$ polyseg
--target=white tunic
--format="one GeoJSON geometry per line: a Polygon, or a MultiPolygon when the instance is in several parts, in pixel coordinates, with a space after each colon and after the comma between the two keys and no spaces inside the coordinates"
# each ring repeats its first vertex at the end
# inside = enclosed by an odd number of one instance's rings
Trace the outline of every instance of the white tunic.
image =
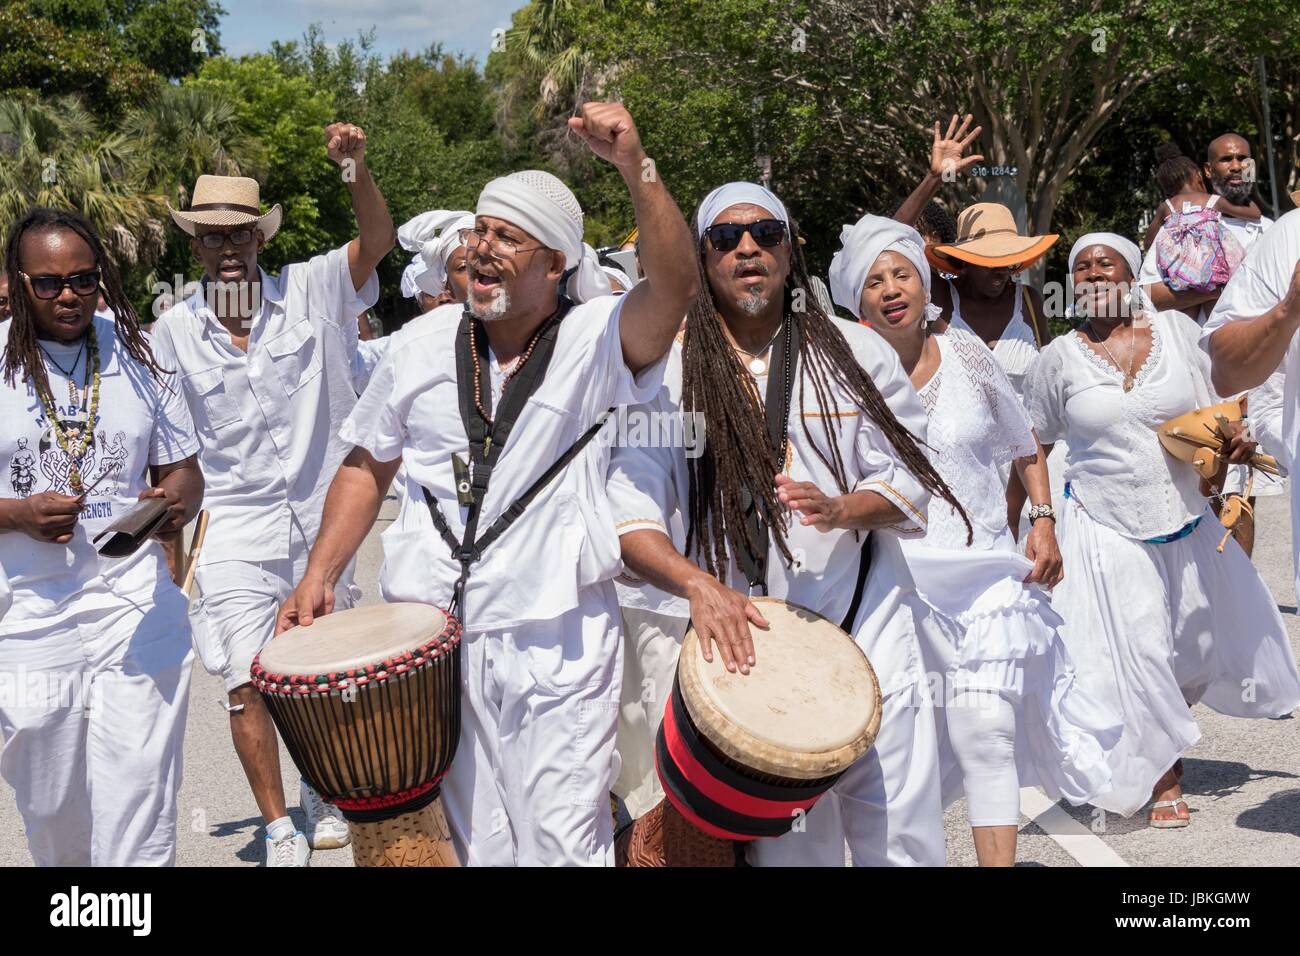
{"type": "MultiPolygon", "coordinates": [[[[850,491],[875,490],[895,504],[906,517],[897,527],[873,535],[873,564],[858,623],[861,627],[871,611],[913,592],[898,546],[898,535],[921,534],[930,494],[903,464],[880,429],[860,412],[849,396],[836,387],[835,425],[850,491]],[[891,596],[872,597],[875,586],[891,596]]],[[[793,514],[786,541],[797,565],[787,568],[774,539],[769,543],[768,594],[808,607],[839,625],[852,600],[864,535],[841,530],[823,533],[801,523],[793,514]]],[[[651,527],[685,538],[679,526],[687,509],[689,477],[685,448],[616,448],[609,485],[620,535],[651,527]]],[[[837,320],[837,326],[901,423],[923,442],[926,426],[924,413],[894,351],[872,329],[837,320]]],[[[828,495],[839,494],[833,476],[814,448],[829,456],[822,417],[809,380],[797,367],[787,428],[789,444],[785,473],[797,481],[811,481],[828,495]],[[801,406],[800,378],[804,381],[801,406]]],[[[913,685],[922,678],[910,613],[900,611],[879,633],[874,627],[854,632],[877,672],[885,695],[913,685]]],[[[681,347],[673,347],[662,390],[647,412],[674,413],[680,408],[681,347]]],[[[724,582],[743,593],[748,591],[748,582],[732,556],[724,582]]],[[[760,395],[765,395],[766,378],[758,379],[760,395]]]]}
{"type": "MultiPolygon", "coordinates": [[[[468,459],[468,438],[460,415],[454,347],[462,306],[450,303],[426,315],[386,353],[341,432],[344,442],[365,448],[380,461],[402,460],[407,483],[399,517],[382,535],[385,559],[380,585],[385,600],[448,604],[461,569],[433,524],[421,487],[432,492],[457,540],[462,538],[466,513],[456,499],[452,454],[468,459]]],[[[582,589],[613,578],[620,568],[618,542],[605,489],[609,444],[597,438],[544,489],[521,516],[474,564],[466,592],[467,630],[487,630],[555,619],[577,606],[582,589]]],[[[619,333],[622,297],[603,296],[574,307],[560,325],[552,359],[542,383],[525,405],[495,468],[477,527],[480,535],[611,406],[644,402],[653,396],[662,382],[663,363],[657,363],[634,377],[624,361],[619,333]]],[[[499,393],[502,374],[493,357],[489,372],[495,393],[499,393]]]]}
{"type": "MultiPolygon", "coordinates": [[[[1203,331],[1202,346],[1208,349],[1212,333],[1226,322],[1251,320],[1264,315],[1282,300],[1290,286],[1296,263],[1300,258],[1300,210],[1294,210],[1280,218],[1272,229],[1252,248],[1225,287],[1203,331]]],[[[1284,375],[1281,401],[1282,423],[1279,435],[1276,420],[1276,379],[1272,378],[1253,391],[1248,417],[1256,419],[1255,394],[1262,390],[1271,401],[1264,402],[1264,430],[1257,423],[1256,430],[1262,445],[1271,439],[1291,471],[1295,471],[1300,443],[1300,416],[1296,413],[1300,402],[1300,337],[1293,336],[1279,370],[1284,375]]],[[[1292,543],[1297,572],[1297,593],[1300,593],[1300,484],[1291,479],[1292,543]]]]}
{"type": "MultiPolygon", "coordinates": [[[[1023,400],[1025,378],[1036,360],[1039,349],[1035,331],[1023,315],[1023,302],[1027,292],[1017,283],[1012,283],[1016,291],[1013,313],[1006,327],[992,347],[994,357],[1008,378],[1015,393],[1023,400]]],[[[978,337],[972,328],[960,314],[960,296],[954,283],[949,281],[952,309],[950,325],[978,337]]]]}
{"type": "Polygon", "coordinates": [[[356,401],[354,366],[358,339],[357,314],[376,303],[379,283],[373,273],[359,293],[353,286],[345,245],[306,263],[286,265],[278,278],[259,270],[263,306],[251,323],[247,353],[236,347],[199,292],[164,313],[152,328],[162,366],[179,370],[183,393],[198,430],[210,523],[202,555],[205,564],[226,560],[265,562],[291,557],[291,538],[314,542],[329,485],[348,448],[338,437],[338,429],[356,401]]]}
{"type": "MultiPolygon", "coordinates": [[[[128,352],[117,335],[114,322],[96,316],[93,320],[100,354],[101,389],[93,438],[81,463],[82,482],[87,488],[109,473],[89,494],[70,543],[58,544],[37,541],[19,532],[0,533],[0,566],[12,592],[12,605],[0,626],[1,634],[48,626],[82,612],[118,610],[129,604],[150,605],[158,589],[173,590],[160,545],[151,541],[124,559],[101,557],[92,543],[93,537],[134,506],[140,493],[150,485],[148,468],[181,461],[199,450],[193,424],[177,390],[155,380],[128,352]]],[[[69,458],[56,442],[42,404],[30,383],[20,381],[12,388],[0,382],[0,459],[6,472],[0,496],[15,500],[48,491],[69,495],[69,458]]],[[[41,342],[43,349],[73,374],[79,401],[70,402],[69,379],[47,361],[47,372],[58,413],[65,422],[84,421],[89,407],[89,390],[82,396],[89,351],[55,342],[41,342]]]]}

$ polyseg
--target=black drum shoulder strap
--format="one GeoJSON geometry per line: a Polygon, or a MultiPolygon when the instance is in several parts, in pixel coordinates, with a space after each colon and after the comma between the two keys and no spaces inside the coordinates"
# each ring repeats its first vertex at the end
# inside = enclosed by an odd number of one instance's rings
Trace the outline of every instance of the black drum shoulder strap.
{"type": "Polygon", "coordinates": [[[472,566],[482,554],[524,511],[541,490],[596,436],[614,409],[610,409],[508,507],[484,534],[476,538],[478,524],[493,470],[528,399],[541,384],[555,348],[560,322],[572,307],[572,301],[562,297],[555,313],[546,321],[527,361],[505,391],[499,411],[490,424],[479,411],[480,405],[490,416],[492,407],[487,337],[481,323],[465,309],[456,338],[456,361],[459,407],[470,446],[471,475],[469,503],[463,539],[457,542],[438,503],[427,488],[421,487],[435,527],[461,566],[461,574],[454,588],[452,610],[464,621],[464,590],[472,566]],[[475,323],[473,346],[477,349],[479,374],[477,403],[475,399],[474,363],[471,353],[471,323],[475,323]]]}
{"type": "MultiPolygon", "coordinates": [[[[782,470],[787,455],[788,429],[796,367],[802,339],[802,326],[791,313],[784,323],[771,355],[780,357],[774,367],[770,368],[765,395],[765,414],[770,445],[777,468],[782,470]]],[[[761,586],[763,595],[768,595],[767,573],[770,544],[767,520],[759,513],[758,500],[749,489],[744,489],[744,497],[747,532],[755,550],[741,545],[735,558],[751,589],[761,586]]]]}
{"type": "Polygon", "coordinates": [[[872,563],[872,540],[874,532],[867,532],[861,550],[854,592],[849,608],[840,626],[842,630],[851,635],[854,622],[859,610],[864,593],[866,580],[872,563]]]}

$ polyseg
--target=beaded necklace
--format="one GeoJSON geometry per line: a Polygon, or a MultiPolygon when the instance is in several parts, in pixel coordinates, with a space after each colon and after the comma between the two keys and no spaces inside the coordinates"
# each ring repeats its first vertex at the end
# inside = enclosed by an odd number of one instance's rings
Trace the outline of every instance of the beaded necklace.
{"type": "MultiPolygon", "coordinates": [[[[469,325],[470,353],[473,365],[473,390],[475,405],[484,422],[490,426],[493,422],[492,417],[487,414],[481,402],[481,367],[475,340],[475,322],[471,321],[469,325]]],[[[502,384],[502,394],[510,381],[526,364],[542,334],[550,324],[550,320],[542,324],[534,334],[523,353],[519,356],[509,370],[504,374],[502,384]]]]}
{"type": "MultiPolygon", "coordinates": [[[[83,490],[80,466],[88,448],[97,418],[101,381],[99,352],[93,322],[87,329],[85,342],[90,352],[86,370],[87,380],[82,390],[81,404],[85,402],[85,390],[90,388],[90,406],[84,427],[78,434],[75,430],[71,436],[63,429],[58,412],[51,395],[37,391],[54,436],[59,446],[69,458],[69,486],[74,495],[79,496],[83,490]]],[[[77,405],[75,384],[69,379],[69,387],[72,404],[77,405]]]]}

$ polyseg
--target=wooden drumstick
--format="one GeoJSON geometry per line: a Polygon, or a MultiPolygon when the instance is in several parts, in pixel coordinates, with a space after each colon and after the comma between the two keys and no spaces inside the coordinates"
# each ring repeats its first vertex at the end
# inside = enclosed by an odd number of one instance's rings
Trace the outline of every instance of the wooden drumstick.
{"type": "Polygon", "coordinates": [[[191,596],[197,562],[206,533],[209,519],[209,511],[201,510],[198,517],[189,552],[186,561],[182,589],[187,598],[191,596]]]}

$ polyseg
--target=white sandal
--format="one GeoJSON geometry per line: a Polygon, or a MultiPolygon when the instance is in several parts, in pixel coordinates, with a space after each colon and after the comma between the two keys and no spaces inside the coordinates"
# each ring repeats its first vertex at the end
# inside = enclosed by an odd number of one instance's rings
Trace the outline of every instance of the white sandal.
{"type": "Polygon", "coordinates": [[[1180,798],[1173,800],[1156,801],[1149,807],[1152,811],[1162,808],[1173,808],[1177,814],[1177,806],[1181,803],[1184,807],[1188,807],[1189,817],[1185,819],[1179,818],[1157,820],[1149,814],[1148,821],[1151,828],[1182,828],[1190,825],[1190,809],[1185,798],[1180,798]]]}

